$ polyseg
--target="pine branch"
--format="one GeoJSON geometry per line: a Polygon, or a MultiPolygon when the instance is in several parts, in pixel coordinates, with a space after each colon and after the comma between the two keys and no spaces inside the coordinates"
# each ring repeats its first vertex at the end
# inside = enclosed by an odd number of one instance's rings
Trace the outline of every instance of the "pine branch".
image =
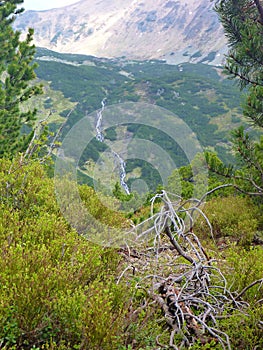
{"type": "Polygon", "coordinates": [[[260,2],[260,0],[254,0],[254,4],[255,3],[258,10],[260,16],[259,23],[263,25],[263,7],[260,2]]]}

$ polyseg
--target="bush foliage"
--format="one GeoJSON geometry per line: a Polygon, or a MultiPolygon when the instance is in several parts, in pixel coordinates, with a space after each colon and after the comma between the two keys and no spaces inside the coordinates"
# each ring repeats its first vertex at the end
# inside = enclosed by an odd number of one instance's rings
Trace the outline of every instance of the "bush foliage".
{"type": "MultiPolygon", "coordinates": [[[[113,250],[94,245],[81,237],[69,227],[60,213],[54,194],[53,181],[46,176],[44,170],[39,164],[35,163],[22,167],[17,163],[1,160],[1,180],[0,191],[2,202],[0,209],[1,271],[0,336],[1,348],[31,349],[33,346],[40,347],[50,344],[72,349],[111,349],[117,346],[123,325],[125,312],[125,295],[121,286],[117,286],[114,279],[120,258],[113,250]]],[[[90,189],[83,187],[83,194],[90,189]]]]}
{"type": "MultiPolygon", "coordinates": [[[[227,241],[237,242],[240,245],[245,246],[251,244],[256,231],[259,225],[260,217],[260,211],[249,198],[231,195],[227,197],[223,197],[213,198],[206,203],[203,210],[209,221],[212,226],[213,234],[216,239],[223,238],[227,241]]],[[[200,216],[196,224],[196,231],[202,236],[208,236],[210,231],[205,220],[200,216]]]]}

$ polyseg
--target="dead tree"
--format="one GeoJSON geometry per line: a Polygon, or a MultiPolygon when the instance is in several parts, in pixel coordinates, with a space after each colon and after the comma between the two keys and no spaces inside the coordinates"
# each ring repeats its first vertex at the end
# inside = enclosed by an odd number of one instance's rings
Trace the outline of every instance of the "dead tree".
{"type": "MultiPolygon", "coordinates": [[[[231,349],[228,335],[219,329],[218,319],[234,311],[244,312],[248,304],[241,300],[242,292],[238,294],[233,293],[228,289],[226,280],[220,269],[216,260],[209,257],[193,229],[196,214],[201,215],[209,222],[202,211],[201,206],[204,196],[201,201],[195,199],[184,201],[179,196],[172,202],[167,192],[163,191],[152,199],[152,207],[157,199],[162,199],[162,204],[159,211],[134,229],[133,248],[131,248],[131,241],[127,245],[126,253],[133,258],[133,263],[124,270],[120,278],[130,269],[135,273],[135,269],[143,269],[146,275],[142,281],[149,280],[147,291],[149,297],[156,302],[163,311],[164,316],[170,330],[169,348],[180,349],[191,346],[198,340],[203,344],[213,341],[221,344],[222,349],[231,349]],[[162,265],[164,252],[166,255],[169,268],[159,266],[153,273],[147,274],[152,267],[150,260],[154,258],[158,261],[162,259],[160,265],[162,265]],[[181,335],[181,345],[175,344],[175,334],[181,335]],[[144,246],[142,251],[139,245],[144,246]]],[[[143,282],[139,282],[138,287],[142,286],[143,282]]],[[[157,345],[161,345],[157,338],[157,345]]]]}

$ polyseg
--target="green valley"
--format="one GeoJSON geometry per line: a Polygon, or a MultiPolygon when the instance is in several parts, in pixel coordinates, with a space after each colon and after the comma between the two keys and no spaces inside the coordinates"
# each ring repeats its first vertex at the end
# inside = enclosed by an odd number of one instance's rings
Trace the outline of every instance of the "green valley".
{"type": "MultiPolygon", "coordinates": [[[[76,105],[63,130],[64,134],[78,121],[86,115],[100,109],[103,98],[107,98],[107,106],[127,102],[142,102],[154,104],[172,112],[184,121],[196,135],[202,147],[216,151],[222,159],[233,162],[229,144],[229,130],[238,126],[241,121],[241,95],[239,89],[229,80],[223,77],[221,68],[203,64],[191,64],[169,65],[162,61],[155,60],[145,61],[127,61],[121,58],[117,59],[103,59],[82,55],[57,53],[46,49],[39,48],[35,58],[39,65],[36,71],[39,79],[48,81],[53,90],[62,92],[64,97],[76,105]]],[[[152,130],[142,125],[128,125],[126,130],[135,137],[146,139],[151,138],[171,156],[178,168],[188,163],[183,151],[175,142],[157,130],[152,130]]],[[[142,169],[139,176],[151,184],[151,190],[155,189],[159,181],[158,174],[146,164],[139,161],[127,160],[127,172],[131,174],[130,178],[134,178],[136,169],[142,169]]],[[[94,140],[85,151],[80,161],[80,168],[89,160],[96,162],[101,154],[107,147],[96,140],[94,134],[94,140]]],[[[45,96],[45,106],[51,109],[57,109],[57,103],[48,92],[45,96]]],[[[106,139],[113,141],[118,137],[115,129],[106,130],[106,139]]],[[[57,130],[62,120],[52,120],[50,126],[51,130],[57,130]]],[[[65,110],[60,113],[63,118],[70,108],[65,106],[65,110]]]]}

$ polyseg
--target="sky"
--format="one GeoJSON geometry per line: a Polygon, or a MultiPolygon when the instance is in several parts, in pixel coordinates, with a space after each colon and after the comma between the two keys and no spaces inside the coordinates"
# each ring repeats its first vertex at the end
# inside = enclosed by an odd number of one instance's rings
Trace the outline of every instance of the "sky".
{"type": "Polygon", "coordinates": [[[25,10],[45,10],[58,7],[61,7],[78,2],[80,0],[24,0],[24,2],[22,5],[25,10]]]}

